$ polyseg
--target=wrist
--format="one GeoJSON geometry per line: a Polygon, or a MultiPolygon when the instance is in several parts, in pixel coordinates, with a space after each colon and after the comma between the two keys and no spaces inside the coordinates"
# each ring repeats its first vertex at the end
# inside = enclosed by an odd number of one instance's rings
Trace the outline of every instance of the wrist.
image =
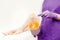
{"type": "Polygon", "coordinates": [[[50,12],[51,18],[52,18],[56,19],[58,14],[53,12],[50,12]]]}
{"type": "Polygon", "coordinates": [[[56,19],[58,14],[56,13],[55,12],[53,16],[55,17],[52,17],[56,19]]]}
{"type": "Polygon", "coordinates": [[[57,14],[57,18],[56,19],[60,20],[60,14],[57,14]]]}

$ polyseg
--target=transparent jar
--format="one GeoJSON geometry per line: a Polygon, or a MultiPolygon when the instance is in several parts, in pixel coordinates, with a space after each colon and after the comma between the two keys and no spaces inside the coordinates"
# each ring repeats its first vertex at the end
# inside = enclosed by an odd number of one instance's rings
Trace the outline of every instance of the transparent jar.
{"type": "Polygon", "coordinates": [[[38,15],[32,14],[30,17],[30,21],[28,25],[30,30],[37,30],[40,26],[40,17],[36,16],[38,15]]]}

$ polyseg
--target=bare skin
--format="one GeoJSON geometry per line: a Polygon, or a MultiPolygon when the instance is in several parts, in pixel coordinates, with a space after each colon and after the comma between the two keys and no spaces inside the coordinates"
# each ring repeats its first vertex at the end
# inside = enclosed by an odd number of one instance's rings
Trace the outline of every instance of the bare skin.
{"type": "Polygon", "coordinates": [[[60,20],[60,14],[57,14],[57,18],[55,19],[60,20]]]}
{"type": "MultiPolygon", "coordinates": [[[[21,28],[15,29],[14,30],[10,30],[10,31],[3,33],[4,35],[16,35],[16,34],[19,34],[29,30],[29,27],[28,27],[29,22],[31,22],[35,20],[39,22],[39,18],[36,18],[35,14],[31,14],[27,20],[21,28]]],[[[31,30],[32,34],[33,34],[35,35],[39,33],[39,31],[38,30],[40,29],[37,29],[37,30],[31,30]],[[36,31],[38,31],[37,33],[36,31]],[[36,32],[36,34],[34,32],[36,32]]]]}

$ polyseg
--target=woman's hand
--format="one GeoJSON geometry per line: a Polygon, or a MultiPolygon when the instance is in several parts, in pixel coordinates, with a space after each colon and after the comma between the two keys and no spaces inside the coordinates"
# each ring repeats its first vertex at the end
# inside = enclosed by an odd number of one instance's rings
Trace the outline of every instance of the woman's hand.
{"type": "Polygon", "coordinates": [[[42,13],[37,16],[39,16],[49,18],[53,18],[57,20],[60,20],[60,14],[59,14],[52,12],[51,12],[47,10],[48,11],[45,11],[42,13]]]}
{"type": "Polygon", "coordinates": [[[57,18],[57,13],[55,13],[51,12],[47,10],[42,13],[37,16],[39,16],[49,18],[57,18]]]}

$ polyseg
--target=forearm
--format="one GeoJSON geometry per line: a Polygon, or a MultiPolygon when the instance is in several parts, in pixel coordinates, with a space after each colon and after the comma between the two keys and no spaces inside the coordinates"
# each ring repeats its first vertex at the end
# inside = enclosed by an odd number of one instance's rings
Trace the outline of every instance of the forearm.
{"type": "Polygon", "coordinates": [[[57,18],[55,19],[60,20],[60,14],[57,14],[57,18]]]}

